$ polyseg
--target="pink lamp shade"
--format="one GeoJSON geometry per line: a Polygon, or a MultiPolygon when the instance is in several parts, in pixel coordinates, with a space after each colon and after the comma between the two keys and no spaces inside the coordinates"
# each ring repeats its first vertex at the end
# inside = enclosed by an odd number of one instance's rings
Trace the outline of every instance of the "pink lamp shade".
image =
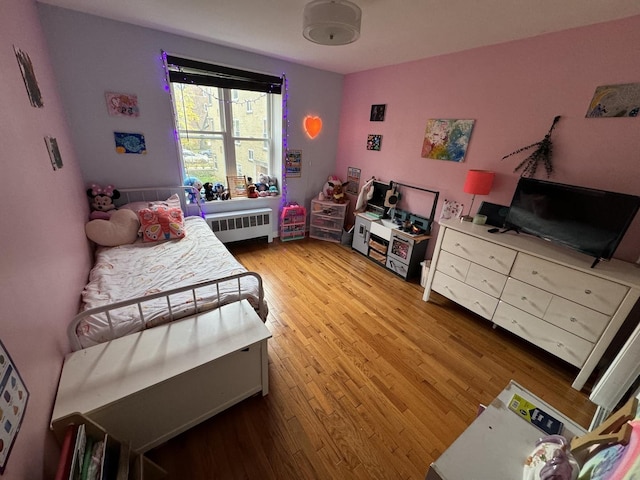
{"type": "Polygon", "coordinates": [[[462,221],[472,221],[471,213],[476,195],[486,195],[490,193],[495,175],[495,172],[484,170],[469,170],[467,174],[464,186],[464,192],[467,193],[473,194],[471,205],[469,209],[469,213],[461,218],[462,221]]]}
{"type": "Polygon", "coordinates": [[[469,170],[467,174],[464,186],[464,192],[476,195],[486,195],[490,193],[495,175],[495,172],[484,170],[469,170]]]}

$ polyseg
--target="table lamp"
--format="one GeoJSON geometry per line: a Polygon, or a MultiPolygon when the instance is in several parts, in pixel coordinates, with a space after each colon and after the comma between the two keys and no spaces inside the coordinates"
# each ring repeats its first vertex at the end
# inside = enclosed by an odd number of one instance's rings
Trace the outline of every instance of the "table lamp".
{"type": "Polygon", "coordinates": [[[495,175],[495,172],[484,170],[469,170],[467,174],[463,190],[467,193],[473,194],[470,208],[467,215],[461,217],[461,221],[472,221],[473,217],[471,215],[473,205],[476,195],[486,195],[490,193],[495,175]]]}

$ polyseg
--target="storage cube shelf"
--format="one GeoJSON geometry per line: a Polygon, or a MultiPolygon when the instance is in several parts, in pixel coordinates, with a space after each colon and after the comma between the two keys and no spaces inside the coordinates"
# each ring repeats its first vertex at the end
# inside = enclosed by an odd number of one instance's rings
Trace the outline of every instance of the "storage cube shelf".
{"type": "Polygon", "coordinates": [[[309,236],[312,238],[334,242],[341,243],[345,216],[348,204],[349,203],[339,204],[329,201],[312,200],[311,204],[310,225],[310,232],[309,236]]]}
{"type": "Polygon", "coordinates": [[[296,204],[291,204],[284,207],[281,214],[280,225],[280,241],[287,241],[303,239],[305,237],[306,225],[306,208],[296,204]]]}

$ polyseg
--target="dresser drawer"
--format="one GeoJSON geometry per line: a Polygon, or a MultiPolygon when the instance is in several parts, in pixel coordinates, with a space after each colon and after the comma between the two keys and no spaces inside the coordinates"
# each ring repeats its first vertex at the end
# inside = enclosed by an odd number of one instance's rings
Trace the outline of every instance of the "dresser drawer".
{"type": "Polygon", "coordinates": [[[507,276],[473,263],[471,263],[467,274],[466,281],[467,284],[495,297],[500,297],[507,280],[507,276]]]}
{"type": "Polygon", "coordinates": [[[478,290],[448,276],[436,270],[433,281],[432,289],[453,301],[481,316],[487,319],[491,319],[499,300],[478,290]]]}
{"type": "Polygon", "coordinates": [[[443,249],[461,257],[503,274],[508,274],[516,256],[516,252],[510,249],[448,228],[443,239],[442,248],[443,249]]]}
{"type": "Polygon", "coordinates": [[[610,317],[601,313],[570,301],[560,297],[554,296],[543,318],[549,322],[573,333],[591,342],[596,342],[608,324],[610,317]]]}
{"type": "Polygon", "coordinates": [[[532,285],[603,313],[610,315],[614,313],[628,291],[628,287],[557,264],[519,252],[514,265],[511,276],[532,285]]]}
{"type": "Polygon", "coordinates": [[[494,323],[577,367],[582,367],[594,345],[583,339],[549,323],[501,301],[498,305],[493,319],[494,323]]]}
{"type": "Polygon", "coordinates": [[[503,292],[501,298],[505,302],[535,316],[542,318],[546,311],[553,297],[550,293],[533,286],[524,283],[510,277],[507,281],[503,292]]]}
{"type": "Polygon", "coordinates": [[[437,268],[438,271],[442,272],[451,277],[464,282],[467,276],[470,265],[469,261],[443,250],[440,254],[438,259],[437,268]]]}

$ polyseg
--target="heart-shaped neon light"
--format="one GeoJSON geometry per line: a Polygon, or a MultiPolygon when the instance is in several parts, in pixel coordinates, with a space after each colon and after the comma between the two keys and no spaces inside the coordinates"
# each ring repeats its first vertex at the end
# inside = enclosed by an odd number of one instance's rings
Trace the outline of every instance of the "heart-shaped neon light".
{"type": "Polygon", "coordinates": [[[316,137],[320,132],[322,128],[322,121],[320,117],[314,116],[306,116],[304,120],[304,127],[306,134],[312,139],[316,137]]]}

